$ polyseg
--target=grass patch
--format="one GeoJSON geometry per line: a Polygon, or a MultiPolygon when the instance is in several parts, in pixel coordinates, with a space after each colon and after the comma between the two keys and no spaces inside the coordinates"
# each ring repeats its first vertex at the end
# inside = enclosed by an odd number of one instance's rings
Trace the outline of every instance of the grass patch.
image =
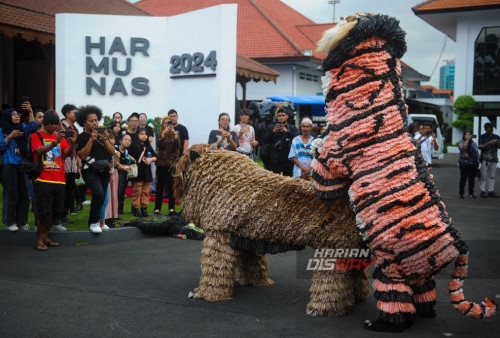
{"type": "MultiPolygon", "coordinates": [[[[88,217],[90,209],[90,205],[83,205],[83,209],[79,211],[76,215],[68,215],[67,217],[75,223],[72,224],[62,224],[70,231],[88,231],[88,217]]],[[[124,221],[132,220],[136,218],[131,214],[131,198],[126,197],[124,201],[124,214],[118,216],[124,221]]],[[[34,214],[31,210],[31,205],[30,207],[28,218],[28,222],[32,229],[35,224],[34,214]]],[[[153,214],[154,208],[154,202],[150,202],[148,206],[148,212],[150,215],[153,214]]],[[[0,203],[3,207],[3,186],[0,185],[0,203]]],[[[162,212],[168,212],[168,204],[162,206],[162,212]]],[[[182,209],[180,206],[176,206],[176,211],[178,212],[182,209]]],[[[91,196],[87,196],[87,200],[91,200],[91,196]]],[[[79,245],[84,245],[88,243],[86,243],[76,244],[79,245]]],[[[118,222],[114,224],[118,226],[118,222]]]]}

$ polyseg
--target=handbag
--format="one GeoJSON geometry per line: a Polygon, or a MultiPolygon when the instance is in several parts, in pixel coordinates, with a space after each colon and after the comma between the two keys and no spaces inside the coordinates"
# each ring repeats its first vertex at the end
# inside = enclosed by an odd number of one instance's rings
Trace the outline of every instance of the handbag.
{"type": "Polygon", "coordinates": [[[107,160],[102,159],[104,160],[97,160],[91,163],[88,163],[89,167],[95,171],[99,171],[100,172],[109,170],[109,169],[110,162],[107,160]]]}
{"type": "Polygon", "coordinates": [[[127,172],[127,179],[136,178],[138,175],[138,168],[137,164],[133,164],[129,165],[130,169],[127,172]]]}
{"type": "Polygon", "coordinates": [[[75,185],[77,186],[81,186],[85,185],[85,182],[82,175],[79,175],[75,180],[75,185]]]}
{"type": "MultiPolygon", "coordinates": [[[[32,151],[29,151],[29,152],[26,156],[22,161],[21,166],[21,170],[27,175],[29,179],[34,180],[40,176],[43,170],[42,157],[40,153],[36,162],[34,160],[34,155],[32,151]]],[[[43,140],[41,136],[38,132],[34,133],[39,137],[40,141],[43,146],[43,140]]]]}

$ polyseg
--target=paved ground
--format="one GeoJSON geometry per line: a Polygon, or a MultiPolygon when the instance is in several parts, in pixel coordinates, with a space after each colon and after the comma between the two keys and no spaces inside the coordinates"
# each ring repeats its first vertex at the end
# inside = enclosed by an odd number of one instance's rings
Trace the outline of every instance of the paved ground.
{"type": "MultiPolygon", "coordinates": [[[[348,316],[336,318],[316,318],[304,315],[308,299],[309,280],[297,277],[297,254],[293,252],[270,257],[270,273],[276,284],[266,288],[252,288],[236,287],[233,300],[220,303],[188,300],[187,293],[197,285],[200,271],[199,262],[201,242],[162,237],[141,239],[116,243],[75,246],[67,245],[44,253],[36,252],[31,245],[13,244],[0,244],[0,337],[135,336],[216,337],[327,337],[387,337],[387,334],[373,334],[362,329],[363,320],[376,317],[375,302],[372,296],[366,301],[356,305],[348,316]]],[[[454,161],[440,161],[433,170],[436,181],[455,224],[471,247],[469,271],[472,277],[466,280],[465,292],[467,299],[479,301],[485,296],[500,298],[500,199],[462,200],[457,198],[458,169],[451,165],[454,161]]],[[[434,319],[421,319],[408,331],[401,336],[422,337],[443,335],[489,337],[497,336],[500,329],[500,317],[485,321],[466,319],[452,309],[446,292],[447,277],[452,269],[448,268],[438,279],[438,317],[434,319]]],[[[500,179],[497,187],[500,192],[500,179]]]]}

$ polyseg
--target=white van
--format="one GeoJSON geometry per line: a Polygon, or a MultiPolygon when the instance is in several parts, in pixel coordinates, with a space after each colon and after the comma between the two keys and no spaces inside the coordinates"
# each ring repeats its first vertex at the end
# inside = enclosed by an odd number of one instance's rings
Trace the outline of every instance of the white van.
{"type": "Polygon", "coordinates": [[[436,139],[439,149],[437,150],[432,149],[432,158],[436,158],[443,159],[444,155],[443,153],[444,143],[444,139],[436,116],[432,114],[408,114],[408,125],[411,123],[415,123],[419,125],[423,123],[427,123],[432,125],[432,130],[436,135],[436,139]]]}

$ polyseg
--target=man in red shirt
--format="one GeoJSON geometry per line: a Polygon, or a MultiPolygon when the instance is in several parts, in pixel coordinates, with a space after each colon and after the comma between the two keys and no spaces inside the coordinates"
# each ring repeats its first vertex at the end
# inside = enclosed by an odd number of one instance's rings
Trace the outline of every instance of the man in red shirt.
{"type": "Polygon", "coordinates": [[[37,232],[36,249],[40,251],[46,251],[49,246],[58,246],[60,244],[49,239],[48,234],[52,225],[52,218],[59,218],[63,217],[64,203],[65,171],[64,166],[64,158],[68,156],[73,152],[76,139],[76,134],[66,139],[64,131],[56,132],[56,130],[60,125],[58,113],[53,110],[49,110],[44,113],[42,130],[32,136],[31,143],[31,149],[34,153],[34,162],[38,161],[38,157],[42,155],[42,162],[43,170],[39,177],[35,179],[34,183],[35,197],[35,213],[37,225],[37,232]]]}

